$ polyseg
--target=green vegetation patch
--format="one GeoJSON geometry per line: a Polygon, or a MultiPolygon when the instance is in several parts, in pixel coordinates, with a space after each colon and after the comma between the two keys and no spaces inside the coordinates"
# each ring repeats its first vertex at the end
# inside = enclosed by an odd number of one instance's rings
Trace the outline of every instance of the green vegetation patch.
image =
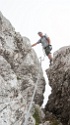
{"type": "Polygon", "coordinates": [[[36,124],[34,125],[39,125],[40,123],[40,117],[38,112],[36,108],[35,110],[35,113],[33,114],[34,120],[35,118],[36,124]]]}

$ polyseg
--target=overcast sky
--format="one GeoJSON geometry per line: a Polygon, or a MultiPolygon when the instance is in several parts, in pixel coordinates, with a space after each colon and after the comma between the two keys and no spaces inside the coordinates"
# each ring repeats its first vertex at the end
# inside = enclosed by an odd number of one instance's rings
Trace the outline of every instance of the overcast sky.
{"type": "MultiPolygon", "coordinates": [[[[42,31],[45,35],[45,33],[50,37],[53,48],[52,53],[53,53],[60,48],[64,46],[66,46],[70,45],[70,0],[0,0],[0,10],[5,17],[11,22],[16,31],[21,33],[22,36],[25,36],[29,38],[32,44],[37,41],[38,41],[39,37],[37,34],[38,31],[42,31]]],[[[43,71],[48,67],[49,63],[48,59],[47,57],[44,58],[43,51],[42,50],[41,45],[37,45],[39,46],[34,47],[34,49],[36,52],[38,56],[38,57],[43,56],[41,57],[45,59],[44,60],[42,63],[43,71]]],[[[50,93],[50,89],[47,85],[47,93],[50,93]]],[[[46,78],[46,75],[45,76],[46,78]]]]}

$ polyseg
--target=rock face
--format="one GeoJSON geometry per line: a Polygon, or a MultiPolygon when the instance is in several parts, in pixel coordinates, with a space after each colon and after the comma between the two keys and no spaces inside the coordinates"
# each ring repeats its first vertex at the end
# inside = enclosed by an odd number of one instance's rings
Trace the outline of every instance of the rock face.
{"type": "MultiPolygon", "coordinates": [[[[31,45],[29,39],[25,37],[22,37],[19,33],[15,32],[15,30],[7,19],[4,18],[0,11],[0,125],[21,125],[24,123],[25,119],[25,115],[27,114],[34,90],[36,84],[37,78],[38,80],[38,85],[36,93],[34,100],[34,104],[38,104],[41,105],[43,101],[43,95],[45,83],[45,79],[44,81],[42,70],[37,57],[34,51],[31,47],[31,45]]],[[[33,125],[35,125],[35,122],[33,117],[31,113],[28,123],[28,124],[33,125]],[[31,123],[30,121],[31,118],[31,123]]]]}
{"type": "Polygon", "coordinates": [[[49,82],[49,86],[50,85],[52,89],[51,94],[49,97],[48,103],[46,105],[45,109],[42,109],[41,106],[43,102],[43,94],[45,87],[45,82],[42,71],[41,66],[35,52],[34,51],[31,47],[31,45],[29,39],[20,35],[21,34],[14,31],[16,30],[12,27],[11,23],[0,13],[0,125],[70,125],[70,46],[64,47],[54,53],[54,56],[53,65],[48,68],[50,69],[47,69],[47,74],[49,82]],[[32,102],[32,105],[29,116],[28,121],[26,124],[24,124],[26,120],[30,106],[31,102],[32,102]],[[33,94],[36,86],[37,84],[36,92],[33,101],[33,103],[32,100],[33,94]]]}
{"type": "Polygon", "coordinates": [[[54,56],[54,62],[52,66],[48,69],[47,70],[47,74],[49,82],[49,86],[50,85],[52,89],[51,94],[49,97],[48,103],[47,104],[45,108],[46,112],[48,111],[53,113],[63,124],[64,125],[70,125],[70,46],[66,46],[68,47],[64,47],[60,49],[56,52],[55,51],[53,58],[54,56]]]}

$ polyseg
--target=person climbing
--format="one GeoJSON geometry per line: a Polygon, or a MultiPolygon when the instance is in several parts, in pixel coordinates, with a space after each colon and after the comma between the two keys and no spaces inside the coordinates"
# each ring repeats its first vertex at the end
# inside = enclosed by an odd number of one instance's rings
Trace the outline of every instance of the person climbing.
{"type": "Polygon", "coordinates": [[[50,65],[52,65],[53,60],[51,52],[52,48],[51,42],[49,37],[47,35],[43,35],[43,33],[42,32],[38,32],[38,34],[40,37],[40,39],[35,43],[30,46],[33,47],[40,43],[42,44],[43,48],[44,49],[46,54],[48,57],[50,61],[50,65]]]}

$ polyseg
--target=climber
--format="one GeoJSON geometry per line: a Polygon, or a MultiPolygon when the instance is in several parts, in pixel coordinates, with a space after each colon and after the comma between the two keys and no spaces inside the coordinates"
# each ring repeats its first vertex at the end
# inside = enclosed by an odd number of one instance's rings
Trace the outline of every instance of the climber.
{"type": "Polygon", "coordinates": [[[51,42],[49,37],[47,35],[43,35],[43,33],[42,32],[38,32],[38,34],[40,37],[40,38],[36,43],[32,44],[32,47],[40,43],[42,44],[43,48],[44,49],[46,54],[48,57],[50,61],[50,65],[52,65],[53,60],[51,52],[52,48],[51,42]]]}

